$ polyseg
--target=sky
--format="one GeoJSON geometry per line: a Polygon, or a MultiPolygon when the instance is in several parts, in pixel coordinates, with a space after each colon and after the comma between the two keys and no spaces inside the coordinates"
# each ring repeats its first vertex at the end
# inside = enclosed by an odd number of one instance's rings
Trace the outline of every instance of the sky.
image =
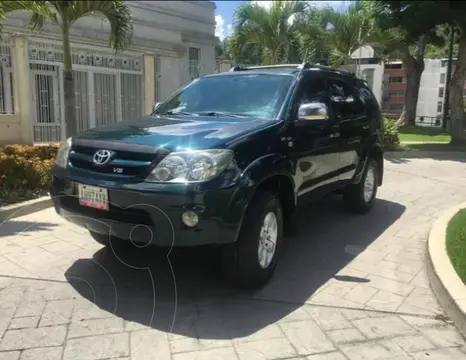
{"type": "MultiPolygon", "coordinates": [[[[222,40],[230,34],[232,30],[233,17],[235,9],[241,4],[249,1],[214,1],[216,5],[216,28],[215,35],[222,40]]],[[[309,1],[318,7],[331,6],[340,11],[344,10],[345,6],[349,1],[309,1]]],[[[254,1],[265,7],[269,6],[273,1],[254,1]]]]}

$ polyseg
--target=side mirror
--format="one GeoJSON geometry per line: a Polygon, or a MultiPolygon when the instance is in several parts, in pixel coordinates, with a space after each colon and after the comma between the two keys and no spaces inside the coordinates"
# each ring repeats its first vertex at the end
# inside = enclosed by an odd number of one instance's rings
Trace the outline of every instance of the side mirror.
{"type": "Polygon", "coordinates": [[[155,111],[157,107],[162,103],[160,102],[158,102],[154,104],[153,110],[155,111]]]}
{"type": "Polygon", "coordinates": [[[311,121],[323,121],[328,120],[328,113],[327,104],[320,102],[310,102],[312,103],[307,103],[299,105],[298,114],[298,122],[311,121]]]}

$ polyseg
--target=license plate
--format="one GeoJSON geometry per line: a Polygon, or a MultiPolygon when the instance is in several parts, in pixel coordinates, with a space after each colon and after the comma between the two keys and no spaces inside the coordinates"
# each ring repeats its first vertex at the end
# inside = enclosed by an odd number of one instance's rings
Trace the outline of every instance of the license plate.
{"type": "Polygon", "coordinates": [[[83,184],[78,184],[78,188],[79,202],[80,205],[98,209],[103,210],[109,210],[108,199],[108,193],[107,189],[83,184]]]}

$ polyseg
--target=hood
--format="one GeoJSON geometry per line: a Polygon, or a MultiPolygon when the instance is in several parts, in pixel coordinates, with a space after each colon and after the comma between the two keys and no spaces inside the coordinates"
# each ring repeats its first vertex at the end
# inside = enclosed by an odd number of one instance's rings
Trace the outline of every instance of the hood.
{"type": "Polygon", "coordinates": [[[76,139],[84,139],[113,141],[161,147],[171,151],[179,151],[189,149],[196,149],[219,148],[227,147],[229,142],[240,136],[260,129],[270,125],[272,121],[247,118],[215,117],[191,116],[161,117],[148,116],[137,121],[120,123],[88,130],[77,135],[76,139]]]}

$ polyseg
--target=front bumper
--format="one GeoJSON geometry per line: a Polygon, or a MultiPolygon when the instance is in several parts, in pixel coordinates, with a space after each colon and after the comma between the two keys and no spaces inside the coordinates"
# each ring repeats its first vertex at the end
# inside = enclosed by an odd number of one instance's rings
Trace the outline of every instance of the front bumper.
{"type": "Polygon", "coordinates": [[[150,191],[141,184],[142,190],[137,190],[138,184],[131,184],[125,187],[115,182],[105,182],[87,179],[70,179],[66,177],[60,177],[55,174],[52,181],[51,193],[56,211],[61,216],[71,222],[94,232],[106,235],[110,234],[118,238],[142,244],[148,244],[160,246],[195,246],[213,244],[224,244],[231,243],[236,240],[240,225],[237,216],[233,218],[229,212],[229,204],[235,192],[235,187],[199,192],[183,190],[178,186],[174,187],[167,185],[163,190],[155,191],[150,191]],[[108,189],[109,211],[95,209],[79,205],[77,183],[104,187],[108,189]],[[199,216],[199,222],[197,226],[190,228],[181,223],[181,215],[188,210],[195,211],[199,216]]]}

